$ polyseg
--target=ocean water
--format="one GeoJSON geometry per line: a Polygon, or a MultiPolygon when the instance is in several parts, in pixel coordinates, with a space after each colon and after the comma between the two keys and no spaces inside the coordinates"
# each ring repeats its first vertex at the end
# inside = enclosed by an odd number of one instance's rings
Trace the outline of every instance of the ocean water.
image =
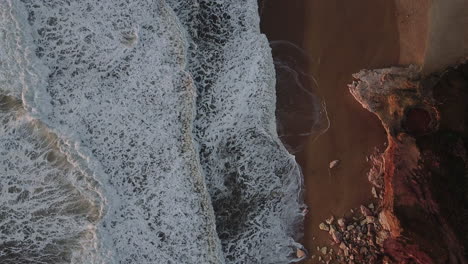
{"type": "Polygon", "coordinates": [[[297,261],[295,254],[301,237],[304,206],[301,195],[302,181],[300,168],[278,138],[275,114],[275,72],[269,43],[260,32],[257,2],[252,0],[100,0],[0,0],[0,263],[288,263],[297,261]]]}

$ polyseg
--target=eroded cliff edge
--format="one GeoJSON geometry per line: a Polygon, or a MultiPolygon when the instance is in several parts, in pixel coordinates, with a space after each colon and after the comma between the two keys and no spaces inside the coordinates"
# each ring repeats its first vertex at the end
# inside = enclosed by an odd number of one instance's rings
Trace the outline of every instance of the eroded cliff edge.
{"type": "Polygon", "coordinates": [[[377,70],[364,70],[354,75],[355,80],[349,87],[354,97],[365,108],[379,117],[388,135],[388,145],[380,158],[383,162],[382,170],[370,171],[369,178],[375,185],[379,204],[373,213],[381,227],[377,235],[382,248],[379,258],[388,263],[467,263],[468,233],[468,103],[468,63],[465,62],[441,72],[423,76],[419,68],[415,66],[400,68],[395,67],[377,70]]]}

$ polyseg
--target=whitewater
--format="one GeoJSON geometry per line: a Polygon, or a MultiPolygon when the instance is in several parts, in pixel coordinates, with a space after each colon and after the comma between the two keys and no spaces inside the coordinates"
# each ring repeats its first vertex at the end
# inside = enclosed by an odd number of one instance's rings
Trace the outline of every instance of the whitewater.
{"type": "Polygon", "coordinates": [[[260,32],[257,0],[0,0],[0,263],[285,263],[296,262],[305,208],[301,198],[302,180],[300,168],[278,138],[275,114],[275,69],[268,41],[260,32]]]}

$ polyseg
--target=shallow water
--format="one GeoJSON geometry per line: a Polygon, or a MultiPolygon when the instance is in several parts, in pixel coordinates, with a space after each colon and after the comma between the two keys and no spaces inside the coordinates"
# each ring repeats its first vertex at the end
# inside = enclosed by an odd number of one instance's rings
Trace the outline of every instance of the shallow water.
{"type": "Polygon", "coordinates": [[[256,0],[236,1],[127,1],[5,0],[0,2],[1,47],[0,56],[1,131],[0,135],[1,155],[0,260],[4,263],[287,263],[295,260],[295,249],[303,247],[296,242],[300,237],[304,206],[301,195],[302,179],[299,167],[280,141],[276,131],[275,108],[275,73],[269,45],[265,37],[259,33],[256,0]]]}
{"type": "Polygon", "coordinates": [[[303,150],[309,139],[313,139],[327,130],[329,125],[325,102],[320,97],[317,93],[318,84],[314,76],[308,73],[310,65],[316,61],[308,55],[304,50],[293,43],[288,41],[277,41],[270,41],[276,74],[276,93],[277,99],[276,108],[277,130],[280,138],[283,143],[291,153],[297,153],[303,150]]]}

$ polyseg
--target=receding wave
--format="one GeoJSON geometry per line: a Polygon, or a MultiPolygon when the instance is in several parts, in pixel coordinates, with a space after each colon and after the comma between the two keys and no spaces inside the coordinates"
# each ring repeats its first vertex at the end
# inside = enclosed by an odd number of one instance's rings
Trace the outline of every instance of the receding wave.
{"type": "Polygon", "coordinates": [[[329,123],[325,105],[316,93],[316,89],[318,84],[313,76],[307,72],[314,61],[309,55],[296,45],[288,41],[277,41],[270,42],[273,56],[276,73],[276,84],[277,102],[276,107],[277,129],[280,138],[290,152],[294,153],[299,152],[310,138],[315,138],[328,129],[329,123]]]}

